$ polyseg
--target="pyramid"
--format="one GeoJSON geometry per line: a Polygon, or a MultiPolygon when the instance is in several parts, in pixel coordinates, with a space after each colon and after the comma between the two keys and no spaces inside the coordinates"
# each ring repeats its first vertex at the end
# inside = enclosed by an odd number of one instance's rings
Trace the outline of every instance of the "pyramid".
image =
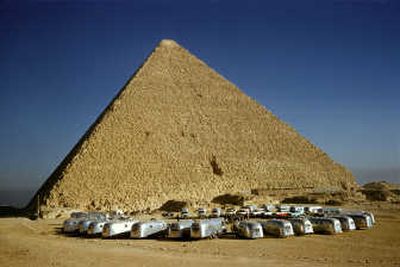
{"type": "Polygon", "coordinates": [[[51,175],[39,190],[29,206],[52,208],[67,207],[93,209],[117,207],[128,210],[156,209],[169,200],[208,201],[221,194],[247,191],[258,188],[334,188],[340,191],[347,191],[356,184],[354,178],[347,169],[335,162],[291,127],[277,118],[271,112],[243,93],[237,87],[172,40],[163,40],[150,55],[51,175]]]}

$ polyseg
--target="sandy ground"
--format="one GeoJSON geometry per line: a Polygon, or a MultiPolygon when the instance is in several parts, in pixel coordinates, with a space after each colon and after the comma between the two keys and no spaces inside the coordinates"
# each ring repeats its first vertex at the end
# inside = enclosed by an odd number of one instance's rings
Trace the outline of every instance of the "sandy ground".
{"type": "Polygon", "coordinates": [[[90,239],[79,237],[69,237],[58,233],[63,220],[41,220],[33,221],[23,218],[6,218],[0,219],[0,266],[151,266],[203,266],[207,265],[230,266],[237,266],[245,264],[249,266],[265,266],[269,264],[278,266],[400,266],[400,206],[381,204],[380,207],[375,204],[363,207],[376,213],[377,224],[373,229],[340,234],[335,236],[315,235],[283,239],[267,238],[260,240],[240,240],[227,237],[214,240],[207,240],[188,242],[157,240],[134,240],[126,239],[112,240],[90,239]]]}

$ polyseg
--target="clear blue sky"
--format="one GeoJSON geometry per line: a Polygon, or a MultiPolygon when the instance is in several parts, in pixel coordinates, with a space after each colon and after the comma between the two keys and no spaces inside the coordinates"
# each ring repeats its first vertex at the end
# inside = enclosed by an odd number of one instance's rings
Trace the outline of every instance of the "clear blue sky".
{"type": "Polygon", "coordinates": [[[40,186],[160,40],[164,38],[174,39],[291,125],[336,160],[350,168],[361,183],[375,178],[400,182],[400,1],[379,0],[253,1],[133,1],[50,1],[0,1],[0,189],[15,188],[36,188],[40,186]]]}

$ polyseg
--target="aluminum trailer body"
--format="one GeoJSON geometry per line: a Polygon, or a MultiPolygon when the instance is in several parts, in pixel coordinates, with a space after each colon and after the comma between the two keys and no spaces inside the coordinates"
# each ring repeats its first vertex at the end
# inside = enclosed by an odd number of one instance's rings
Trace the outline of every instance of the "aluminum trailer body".
{"type": "Polygon", "coordinates": [[[191,239],[213,238],[218,236],[226,232],[226,228],[224,220],[221,218],[211,218],[213,219],[208,219],[197,221],[192,224],[191,229],[190,235],[191,239]]]}
{"type": "Polygon", "coordinates": [[[366,214],[356,213],[349,213],[345,215],[352,217],[351,218],[354,220],[356,227],[357,230],[368,229],[373,227],[373,225],[372,220],[370,216],[366,214]]]}
{"type": "Polygon", "coordinates": [[[282,238],[295,235],[294,234],[294,232],[292,224],[287,220],[279,219],[274,219],[270,220],[261,222],[263,229],[265,235],[271,235],[275,237],[280,237],[282,238]]]}
{"type": "Polygon", "coordinates": [[[264,236],[263,232],[263,228],[261,224],[257,222],[249,221],[242,221],[234,225],[234,230],[236,234],[237,237],[249,239],[256,239],[263,238],[264,236]]]}
{"type": "Polygon", "coordinates": [[[142,222],[132,225],[130,237],[138,239],[145,238],[161,236],[165,236],[167,232],[168,226],[168,225],[165,221],[159,220],[149,220],[151,221],[142,222]]]}
{"type": "Polygon", "coordinates": [[[190,236],[191,227],[193,223],[193,220],[179,220],[181,221],[174,222],[170,224],[168,229],[167,236],[168,238],[177,239],[188,239],[190,236]]]}
{"type": "Polygon", "coordinates": [[[334,218],[318,217],[310,217],[309,219],[311,222],[313,226],[314,232],[320,234],[335,234],[342,233],[342,231],[341,224],[339,220],[334,218]]]}
{"type": "Polygon", "coordinates": [[[340,214],[341,215],[337,215],[331,216],[331,217],[339,220],[341,224],[342,230],[345,231],[352,231],[356,229],[356,225],[352,217],[346,215],[340,214]]]}
{"type": "Polygon", "coordinates": [[[293,227],[293,230],[296,235],[300,235],[313,234],[314,232],[312,224],[309,219],[305,218],[292,218],[288,220],[291,222],[291,223],[293,227]]]}
{"type": "Polygon", "coordinates": [[[105,238],[117,237],[119,236],[128,235],[131,231],[133,225],[139,222],[138,220],[134,219],[120,219],[118,220],[112,221],[105,224],[102,231],[102,237],[105,238]]]}

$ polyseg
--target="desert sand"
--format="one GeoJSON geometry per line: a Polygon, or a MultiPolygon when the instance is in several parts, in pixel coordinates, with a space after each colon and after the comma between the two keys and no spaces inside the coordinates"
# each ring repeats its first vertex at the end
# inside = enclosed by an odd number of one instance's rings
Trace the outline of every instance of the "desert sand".
{"type": "Polygon", "coordinates": [[[334,236],[322,235],[314,235],[284,239],[266,238],[259,240],[242,240],[229,237],[210,240],[193,241],[143,240],[119,239],[112,240],[90,239],[79,237],[64,236],[59,232],[63,219],[42,219],[34,221],[24,218],[6,218],[0,219],[0,266],[180,266],[240,266],[246,265],[251,266],[307,266],[400,266],[400,204],[390,204],[386,203],[374,204],[370,203],[355,207],[375,212],[377,223],[373,229],[349,232],[334,236]]]}

